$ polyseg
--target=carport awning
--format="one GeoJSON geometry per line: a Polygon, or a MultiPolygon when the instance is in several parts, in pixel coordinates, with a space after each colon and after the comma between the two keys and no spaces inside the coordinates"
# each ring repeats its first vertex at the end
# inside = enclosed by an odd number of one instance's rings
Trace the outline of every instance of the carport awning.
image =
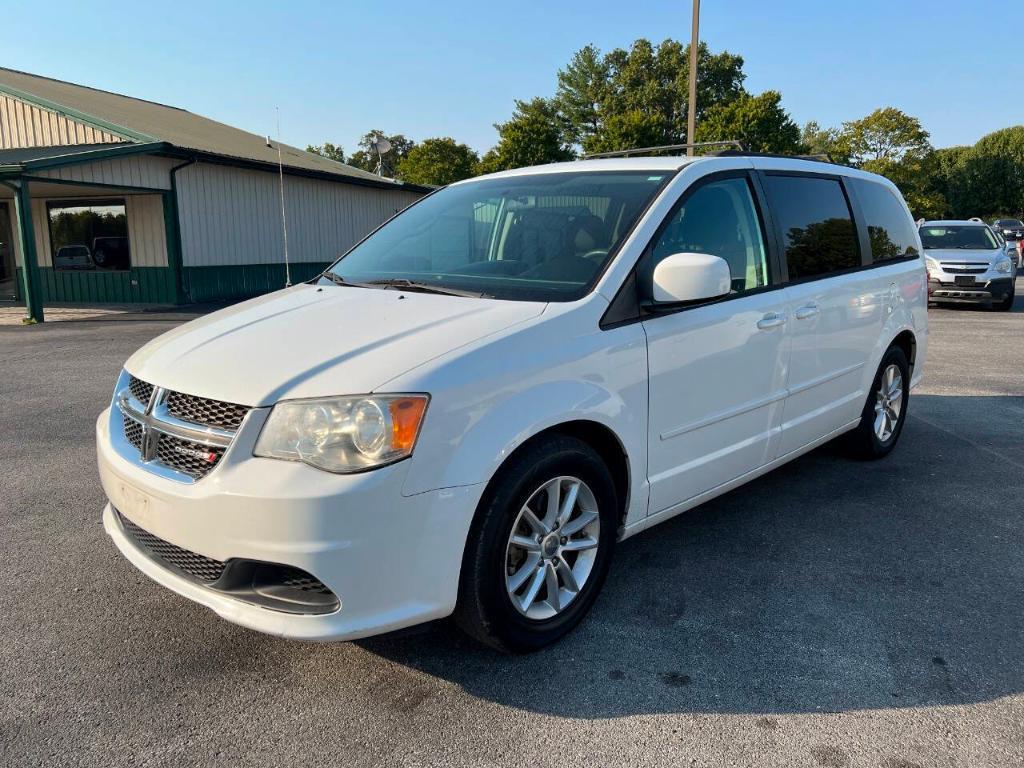
{"type": "Polygon", "coordinates": [[[107,143],[105,144],[82,144],[70,146],[51,146],[20,148],[0,150],[0,165],[19,165],[28,162],[56,157],[80,154],[120,146],[120,143],[107,143]]]}
{"type": "Polygon", "coordinates": [[[0,150],[0,172],[12,174],[64,165],[71,165],[110,157],[159,151],[168,148],[164,142],[142,144],[117,143],[35,147],[0,150]]]}

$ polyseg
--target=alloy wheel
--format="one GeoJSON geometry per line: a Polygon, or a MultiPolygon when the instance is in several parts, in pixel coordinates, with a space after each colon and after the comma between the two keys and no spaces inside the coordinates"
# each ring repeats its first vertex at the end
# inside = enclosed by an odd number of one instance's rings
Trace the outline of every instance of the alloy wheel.
{"type": "Polygon", "coordinates": [[[899,367],[895,364],[889,364],[882,374],[876,396],[874,430],[876,437],[883,443],[887,442],[892,436],[898,423],[902,409],[903,401],[903,376],[899,367]]]}
{"type": "Polygon", "coordinates": [[[520,614],[532,620],[549,619],[561,613],[578,597],[591,575],[595,563],[600,535],[600,515],[593,492],[581,479],[570,476],[560,476],[546,482],[531,495],[521,509],[512,528],[506,549],[505,568],[506,590],[513,605],[520,614]]]}

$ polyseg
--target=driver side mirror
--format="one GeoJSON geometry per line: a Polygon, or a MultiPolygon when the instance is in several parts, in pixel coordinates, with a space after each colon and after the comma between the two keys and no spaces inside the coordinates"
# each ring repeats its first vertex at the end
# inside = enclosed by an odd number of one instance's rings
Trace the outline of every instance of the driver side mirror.
{"type": "Polygon", "coordinates": [[[731,272],[728,264],[724,259],[710,254],[696,253],[677,253],[669,256],[660,261],[654,269],[652,298],[656,304],[675,304],[714,299],[729,294],[731,289],[731,272]]]}

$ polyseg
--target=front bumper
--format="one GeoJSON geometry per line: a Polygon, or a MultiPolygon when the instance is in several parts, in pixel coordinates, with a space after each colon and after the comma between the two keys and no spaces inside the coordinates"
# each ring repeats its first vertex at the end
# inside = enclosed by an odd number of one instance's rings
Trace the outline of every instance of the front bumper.
{"type": "Polygon", "coordinates": [[[977,303],[984,304],[1001,301],[1014,291],[1014,278],[1003,274],[998,277],[983,275],[977,275],[973,285],[957,284],[953,274],[929,272],[928,293],[928,302],[969,303],[977,303]]]}
{"type": "Polygon", "coordinates": [[[149,577],[173,591],[207,607],[229,621],[270,634],[305,640],[349,640],[402,628],[448,615],[454,609],[464,544],[483,485],[437,490],[410,496],[401,495],[408,461],[357,475],[333,475],[302,464],[251,457],[252,434],[241,431],[221,464],[203,480],[190,485],[162,477],[119,453],[110,432],[117,427],[109,409],[99,416],[96,428],[99,474],[110,504],[103,511],[104,528],[125,557],[149,577]],[[211,589],[169,567],[125,532],[113,508],[139,528],[182,549],[222,562],[236,558],[290,566],[313,575],[336,595],[341,605],[331,613],[312,615],[275,610],[211,589]]]}

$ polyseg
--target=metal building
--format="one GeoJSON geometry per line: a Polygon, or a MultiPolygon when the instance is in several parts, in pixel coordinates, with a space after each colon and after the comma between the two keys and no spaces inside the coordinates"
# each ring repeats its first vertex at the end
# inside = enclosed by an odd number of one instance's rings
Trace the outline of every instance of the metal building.
{"type": "MultiPolygon", "coordinates": [[[[243,298],[279,288],[285,284],[284,241],[277,143],[185,110],[36,75],[0,68],[0,299],[25,301],[30,317],[41,321],[44,302],[182,303],[243,298]]],[[[310,278],[375,226],[428,191],[422,187],[393,181],[281,144],[288,252],[292,282],[310,278]]]]}

